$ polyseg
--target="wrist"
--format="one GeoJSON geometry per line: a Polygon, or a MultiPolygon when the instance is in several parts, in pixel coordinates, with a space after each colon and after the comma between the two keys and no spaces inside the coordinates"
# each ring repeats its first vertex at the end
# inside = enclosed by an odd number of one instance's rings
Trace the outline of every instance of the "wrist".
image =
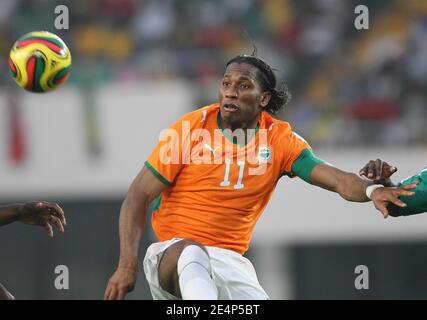
{"type": "Polygon", "coordinates": [[[15,222],[19,220],[19,214],[18,209],[19,205],[17,204],[11,204],[13,205],[1,206],[0,207],[0,226],[9,224],[15,222]]]}
{"type": "Polygon", "coordinates": [[[16,219],[21,222],[26,223],[25,220],[28,220],[28,213],[29,206],[28,208],[28,203],[19,203],[15,205],[16,219]]]}
{"type": "Polygon", "coordinates": [[[10,205],[9,210],[10,208],[10,218],[14,221],[20,221],[23,207],[24,205],[21,203],[18,203],[10,205]]]}
{"type": "Polygon", "coordinates": [[[17,220],[21,220],[21,218],[24,212],[25,203],[19,203],[15,205],[15,212],[17,220]]]}
{"type": "Polygon", "coordinates": [[[375,190],[379,188],[383,188],[384,186],[380,184],[374,184],[367,186],[367,187],[365,191],[366,195],[369,199],[372,199],[372,194],[375,190]]]}
{"type": "Polygon", "coordinates": [[[118,268],[119,269],[133,271],[137,272],[139,267],[139,262],[137,257],[133,257],[129,258],[130,257],[123,258],[121,257],[119,261],[118,268]]]}
{"type": "Polygon", "coordinates": [[[390,178],[385,178],[387,179],[374,180],[373,183],[376,184],[380,184],[386,187],[394,187],[394,185],[390,178]]]}

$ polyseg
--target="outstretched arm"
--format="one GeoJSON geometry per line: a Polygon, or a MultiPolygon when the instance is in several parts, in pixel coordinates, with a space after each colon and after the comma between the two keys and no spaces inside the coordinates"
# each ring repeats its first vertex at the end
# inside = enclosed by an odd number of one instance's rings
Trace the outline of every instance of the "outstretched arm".
{"type": "MultiPolygon", "coordinates": [[[[366,192],[367,187],[373,183],[371,182],[360,178],[355,174],[343,171],[325,163],[315,166],[311,173],[311,182],[315,185],[334,192],[337,192],[340,196],[349,201],[362,202],[366,202],[370,200],[367,195],[366,192]]],[[[392,203],[399,207],[404,207],[407,205],[398,198],[400,196],[411,196],[415,193],[408,191],[416,187],[416,184],[410,184],[405,186],[396,188],[391,188],[381,187],[374,190],[371,195],[371,199],[378,210],[386,217],[389,215],[387,207],[388,203],[392,203]]]]}
{"type": "Polygon", "coordinates": [[[366,202],[370,200],[366,194],[366,188],[373,183],[366,180],[363,180],[353,173],[346,172],[325,163],[316,166],[311,173],[311,179],[313,184],[320,187],[337,193],[345,200],[359,202],[366,202]]]}
{"type": "Polygon", "coordinates": [[[104,299],[112,300],[117,299],[124,299],[126,294],[133,290],[136,281],[138,268],[138,250],[140,241],[145,224],[147,208],[150,204],[167,186],[160,181],[151,171],[144,167],[130,186],[127,196],[121,208],[119,222],[120,246],[120,256],[118,266],[115,272],[109,281],[104,295],[104,299]]]}
{"type": "Polygon", "coordinates": [[[23,205],[19,204],[10,204],[12,205],[1,206],[0,209],[0,226],[6,225],[16,221],[18,221],[19,216],[18,214],[19,208],[23,205]]]}
{"type": "MultiPolygon", "coordinates": [[[[405,207],[400,207],[390,204],[388,208],[391,216],[397,217],[398,216],[407,216],[427,212],[427,169],[424,169],[418,174],[405,179],[400,182],[397,186],[405,186],[413,183],[417,183],[416,189],[411,190],[415,192],[414,196],[400,198],[408,205],[405,207]]],[[[375,160],[371,160],[360,170],[359,174],[368,178],[374,181],[374,183],[379,183],[387,186],[392,185],[390,177],[393,173],[397,171],[396,167],[391,166],[385,162],[379,159],[375,160]]]]}
{"type": "Polygon", "coordinates": [[[17,221],[19,221],[26,224],[40,226],[44,227],[47,231],[49,236],[53,238],[53,233],[52,224],[56,226],[61,233],[63,233],[66,222],[64,213],[61,207],[55,203],[40,201],[32,202],[0,206],[0,226],[2,226],[17,221]]]}

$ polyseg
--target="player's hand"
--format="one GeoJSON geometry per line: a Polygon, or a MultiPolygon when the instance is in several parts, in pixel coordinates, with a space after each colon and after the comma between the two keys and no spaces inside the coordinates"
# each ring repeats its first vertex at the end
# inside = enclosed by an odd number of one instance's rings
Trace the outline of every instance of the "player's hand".
{"type": "Polygon", "coordinates": [[[375,160],[371,160],[359,171],[359,175],[367,178],[376,182],[384,181],[389,180],[389,179],[397,170],[398,169],[394,166],[389,165],[387,162],[381,160],[381,159],[377,159],[375,160]]]}
{"type": "Polygon", "coordinates": [[[381,187],[374,190],[371,195],[371,198],[374,204],[375,208],[381,212],[386,219],[389,214],[387,206],[392,203],[399,207],[406,207],[406,204],[397,197],[404,196],[412,196],[416,193],[409,190],[413,189],[417,186],[416,182],[411,184],[405,185],[401,187],[391,187],[393,188],[385,187],[381,187]]]}
{"type": "Polygon", "coordinates": [[[9,292],[7,290],[1,283],[0,286],[0,300],[15,300],[15,297],[9,292]]]}
{"type": "Polygon", "coordinates": [[[119,267],[110,279],[107,286],[104,296],[104,300],[124,300],[127,293],[128,293],[134,290],[135,285],[137,278],[137,269],[131,268],[123,268],[119,267]]]}
{"type": "Polygon", "coordinates": [[[49,237],[53,238],[53,230],[52,225],[55,225],[62,234],[64,231],[64,227],[66,223],[64,212],[58,204],[54,203],[41,201],[35,202],[29,202],[22,204],[18,210],[18,220],[26,224],[40,226],[44,227],[47,231],[49,237]]]}

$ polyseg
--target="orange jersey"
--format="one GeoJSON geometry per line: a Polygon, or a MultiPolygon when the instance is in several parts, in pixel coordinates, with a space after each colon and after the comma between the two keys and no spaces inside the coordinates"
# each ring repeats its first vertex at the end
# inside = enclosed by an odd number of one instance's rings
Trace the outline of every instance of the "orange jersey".
{"type": "Polygon", "coordinates": [[[186,114],[161,135],[160,142],[146,161],[146,166],[169,187],[162,192],[160,206],[152,215],[152,226],[159,241],[165,241],[175,237],[191,239],[205,245],[230,249],[242,254],[247,251],[254,227],[270,198],[278,180],[285,173],[291,173],[291,166],[304,149],[311,148],[306,141],[293,132],[289,123],[272,118],[268,113],[262,112],[259,119],[257,129],[253,129],[252,138],[239,144],[230,137],[230,132],[221,129],[219,104],[214,104],[186,114]]]}

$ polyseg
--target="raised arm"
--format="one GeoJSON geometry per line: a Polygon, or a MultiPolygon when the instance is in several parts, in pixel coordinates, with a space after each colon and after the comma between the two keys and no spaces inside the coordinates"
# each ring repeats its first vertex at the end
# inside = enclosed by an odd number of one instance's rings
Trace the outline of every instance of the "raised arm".
{"type": "Polygon", "coordinates": [[[139,263],[138,262],[138,252],[140,241],[146,220],[146,215],[147,209],[150,204],[167,186],[160,181],[151,171],[144,167],[135,179],[131,185],[121,208],[119,222],[120,246],[120,256],[118,266],[115,272],[109,281],[104,295],[104,299],[112,300],[117,299],[124,299],[126,294],[133,290],[137,277],[139,263]]]}

